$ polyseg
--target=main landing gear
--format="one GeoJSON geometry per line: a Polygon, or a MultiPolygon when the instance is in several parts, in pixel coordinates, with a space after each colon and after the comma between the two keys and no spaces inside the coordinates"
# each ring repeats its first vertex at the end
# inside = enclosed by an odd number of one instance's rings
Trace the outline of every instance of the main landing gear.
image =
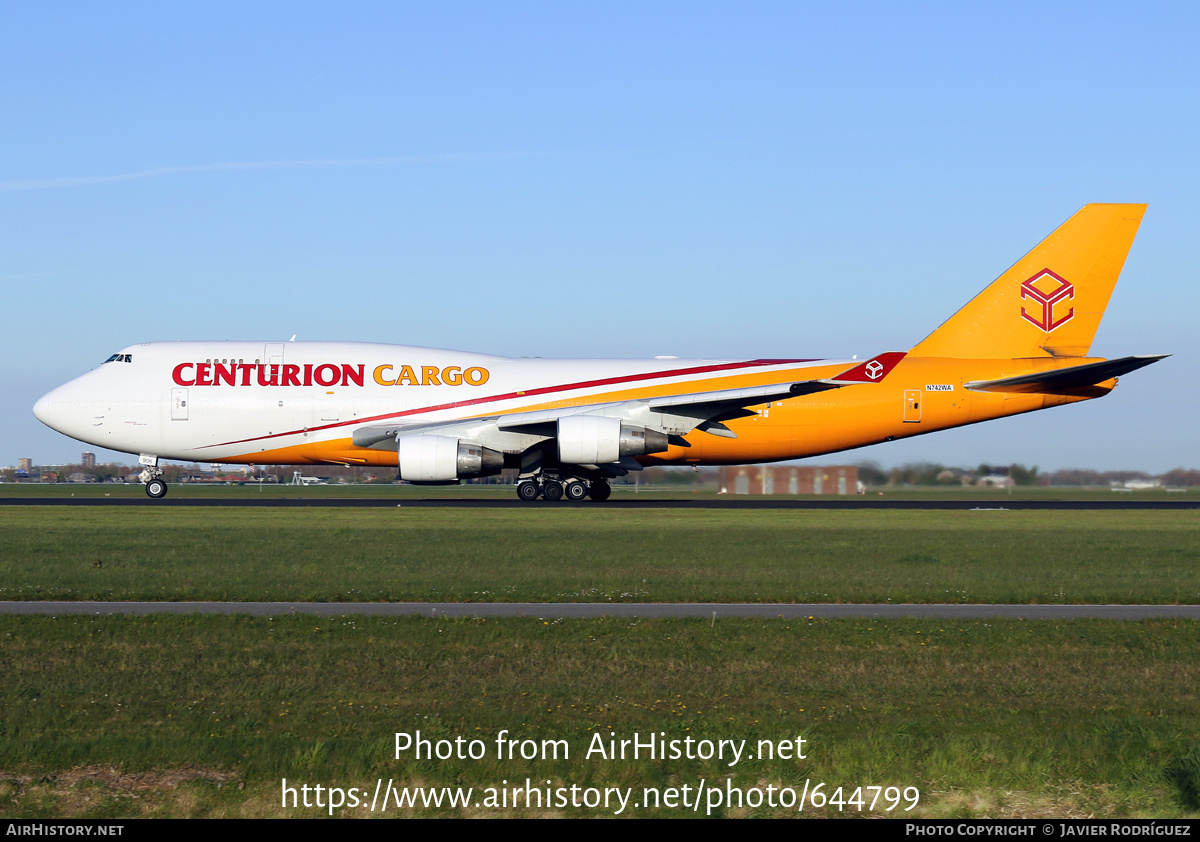
{"type": "Polygon", "coordinates": [[[517,496],[521,501],[530,502],[540,498],[553,503],[564,498],[572,502],[579,502],[589,497],[596,502],[607,500],[611,494],[611,487],[605,479],[588,480],[571,476],[563,480],[553,477],[537,476],[521,479],[517,486],[517,496]]]}

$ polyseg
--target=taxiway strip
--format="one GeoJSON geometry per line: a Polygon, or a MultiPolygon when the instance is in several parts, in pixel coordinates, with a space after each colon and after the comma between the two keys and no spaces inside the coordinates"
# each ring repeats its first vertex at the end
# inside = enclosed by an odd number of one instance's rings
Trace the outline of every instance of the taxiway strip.
{"type": "Polygon", "coordinates": [[[956,500],[890,500],[851,498],[829,499],[761,499],[705,500],[669,499],[611,500],[601,504],[536,501],[529,503],[513,499],[386,499],[286,498],[282,499],[216,498],[170,499],[87,497],[0,497],[0,506],[178,507],[325,508],[429,508],[518,509],[535,510],[543,508],[579,507],[605,509],[705,509],[744,510],[759,509],[832,510],[838,509],[955,510],[1001,511],[1008,510],[1200,510],[1200,500],[1022,500],[1000,501],[956,500]]]}

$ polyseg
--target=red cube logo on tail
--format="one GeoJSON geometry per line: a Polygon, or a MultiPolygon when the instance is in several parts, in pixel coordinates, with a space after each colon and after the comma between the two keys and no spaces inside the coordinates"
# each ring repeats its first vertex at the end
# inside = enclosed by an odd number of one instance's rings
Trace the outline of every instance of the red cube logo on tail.
{"type": "Polygon", "coordinates": [[[1044,269],[1022,283],[1021,288],[1021,300],[1030,299],[1040,307],[1031,313],[1023,305],[1020,312],[1023,318],[1047,332],[1052,331],[1074,318],[1074,307],[1069,308],[1066,313],[1056,317],[1056,306],[1061,313],[1059,305],[1068,300],[1073,300],[1075,292],[1072,284],[1048,269],[1044,269]]]}

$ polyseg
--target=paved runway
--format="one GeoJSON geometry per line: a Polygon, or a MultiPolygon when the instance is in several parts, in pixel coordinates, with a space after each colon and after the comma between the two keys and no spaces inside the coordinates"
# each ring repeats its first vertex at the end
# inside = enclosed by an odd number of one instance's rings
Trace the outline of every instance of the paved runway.
{"type": "Polygon", "coordinates": [[[1002,502],[970,500],[891,500],[874,498],[844,497],[837,499],[801,499],[787,498],[710,500],[666,499],[613,500],[600,504],[537,501],[529,504],[515,499],[391,498],[345,499],[318,497],[311,498],[261,499],[243,497],[174,499],[87,497],[0,497],[0,506],[183,507],[260,507],[298,508],[315,507],[353,508],[414,508],[529,509],[573,507],[615,509],[815,509],[986,510],[1200,510],[1200,500],[1136,500],[1132,499],[1096,500],[1015,500],[1002,502]]]}
{"type": "Polygon", "coordinates": [[[884,619],[896,618],[1065,620],[1074,619],[1139,620],[1161,618],[1200,620],[1200,605],[1023,605],[1001,604],[726,604],[586,603],[297,603],[275,602],[0,602],[0,615],[85,615],[212,614],[266,616],[301,614],[321,616],[406,616],[443,617],[612,618],[793,619],[813,617],[884,619]]]}

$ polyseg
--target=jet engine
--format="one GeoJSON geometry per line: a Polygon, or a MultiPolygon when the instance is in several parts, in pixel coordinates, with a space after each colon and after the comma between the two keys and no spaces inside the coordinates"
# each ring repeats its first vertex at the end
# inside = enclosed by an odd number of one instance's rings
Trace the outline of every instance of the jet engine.
{"type": "Polygon", "coordinates": [[[618,461],[621,457],[642,455],[661,452],[668,449],[668,436],[660,431],[625,424],[618,418],[588,415],[575,415],[559,418],[557,424],[557,442],[559,462],[566,464],[604,464],[618,461]]]}
{"type": "Polygon", "coordinates": [[[476,444],[466,443],[455,437],[435,435],[411,435],[399,437],[397,441],[398,466],[401,479],[414,482],[445,482],[467,477],[489,476],[499,473],[503,467],[504,457],[502,453],[476,444]]]}

